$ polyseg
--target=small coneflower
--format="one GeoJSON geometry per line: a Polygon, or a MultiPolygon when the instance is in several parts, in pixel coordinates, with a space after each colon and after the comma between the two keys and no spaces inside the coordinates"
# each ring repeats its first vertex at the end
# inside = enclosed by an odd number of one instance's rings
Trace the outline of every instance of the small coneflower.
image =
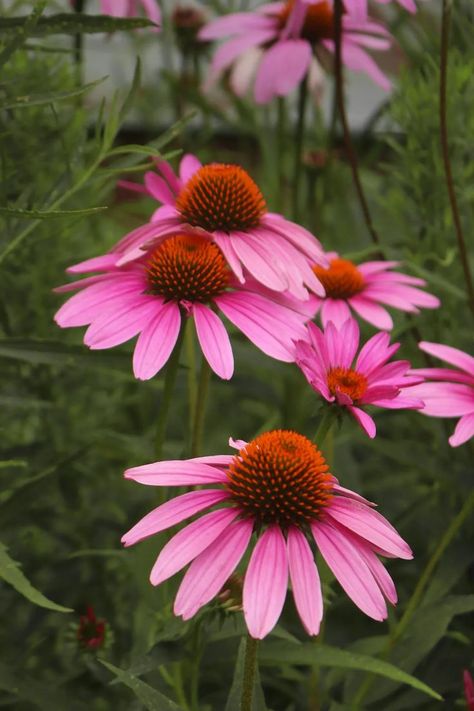
{"type": "Polygon", "coordinates": [[[456,447],[463,444],[474,436],[474,357],[456,348],[442,344],[427,342],[422,342],[418,345],[423,351],[454,366],[457,369],[439,368],[414,369],[411,373],[436,382],[424,382],[414,388],[415,395],[423,399],[425,406],[421,412],[425,415],[444,418],[455,417],[460,417],[453,434],[449,439],[450,446],[456,447]]]}
{"type": "Polygon", "coordinates": [[[263,352],[279,360],[292,362],[293,339],[304,336],[306,315],[290,307],[297,304],[295,299],[281,297],[276,302],[270,298],[268,290],[259,291],[259,284],[242,286],[232,274],[219,247],[201,234],[180,233],[169,236],[136,261],[119,268],[107,263],[107,256],[89,260],[88,270],[102,273],[58,288],[60,292],[81,289],[57,311],[55,319],[60,327],[89,326],[83,342],[92,349],[105,349],[119,345],[138,335],[133,358],[134,375],[140,379],[150,379],[163,367],[172,353],[185,317],[192,316],[203,353],[210,366],[219,377],[227,379],[233,375],[233,356],[228,333],[215,310],[219,310],[263,352]]]}
{"type": "Polygon", "coordinates": [[[290,578],[296,608],[308,635],[318,635],[323,611],[320,580],[313,556],[317,548],[346,593],[363,612],[377,621],[387,617],[386,599],[394,605],[397,599],[394,583],[376,554],[409,559],[413,556],[410,548],[383,516],[376,512],[368,501],[338,484],[318,447],[305,437],[295,432],[278,430],[262,434],[249,443],[230,440],[239,452],[235,455],[217,455],[187,460],[164,461],[128,469],[125,477],[150,486],[191,486],[212,484],[212,488],[197,490],[175,497],[152,511],[123,536],[122,541],[127,547],[211,508],[215,509],[193,521],[171,538],[161,551],[151,571],[150,581],[154,586],[159,584],[190,564],[181,583],[174,604],[174,613],[188,620],[202,607],[219,594],[249,548],[253,548],[245,573],[242,598],[244,615],[249,632],[255,638],[263,638],[273,629],[283,608],[290,578]]]}
{"type": "Polygon", "coordinates": [[[325,297],[314,296],[324,326],[331,320],[338,327],[351,315],[351,309],[360,317],[377,328],[390,331],[393,327],[392,317],[384,307],[386,305],[409,313],[418,313],[420,308],[437,308],[440,304],[439,298],[419,289],[427,283],[421,279],[392,270],[400,263],[393,261],[371,261],[357,265],[348,259],[342,258],[335,252],[326,253],[329,264],[328,268],[317,265],[314,268],[315,273],[325,289],[325,297]]]}
{"type": "MultiPolygon", "coordinates": [[[[157,243],[178,230],[198,230],[217,244],[237,278],[244,283],[244,268],[264,286],[279,292],[288,291],[298,298],[308,299],[308,289],[321,295],[325,292],[312,269],[312,264],[328,265],[320,244],[314,236],[302,227],[278,214],[269,212],[260,189],[246,171],[238,165],[217,163],[202,165],[194,155],[185,155],[181,161],[178,178],[166,161],[158,161],[159,176],[156,172],[145,173],[145,190],[164,205],[155,211],[150,223],[138,228],[122,239],[114,249],[115,263],[120,265],[140,257],[144,248],[157,243]]],[[[130,183],[122,181],[121,185],[130,186],[130,183]]]]}
{"type": "MultiPolygon", "coordinates": [[[[211,21],[200,32],[201,39],[205,41],[228,38],[215,53],[211,66],[211,73],[208,84],[215,82],[226,70],[231,69],[231,85],[236,94],[242,95],[246,92],[254,75],[255,77],[254,97],[257,103],[266,103],[275,97],[288,95],[308,76],[321,74],[321,64],[325,64],[335,51],[334,33],[335,29],[333,0],[320,0],[316,3],[303,0],[288,0],[284,2],[265,3],[252,12],[232,13],[211,21]]],[[[367,47],[373,50],[387,50],[391,45],[390,35],[384,26],[371,20],[363,13],[355,11],[353,0],[345,0],[342,22],[342,60],[349,69],[366,73],[374,81],[386,90],[390,88],[390,82],[367,51],[367,47]]]]}
{"type": "Polygon", "coordinates": [[[77,628],[77,638],[80,648],[87,650],[96,650],[104,646],[106,635],[106,624],[105,620],[96,617],[93,607],[89,605],[86,610],[86,614],[80,616],[79,624],[77,628]]]}
{"type": "Polygon", "coordinates": [[[375,335],[364,344],[356,358],[359,345],[360,334],[357,322],[353,319],[349,319],[338,329],[333,322],[329,322],[323,332],[313,323],[308,324],[308,340],[297,341],[295,360],[313,389],[323,397],[327,402],[346,409],[357,421],[362,428],[371,438],[375,437],[376,431],[375,422],[365,410],[366,406],[371,405],[391,409],[418,409],[423,407],[423,402],[418,395],[412,393],[412,386],[422,381],[422,377],[408,374],[411,366],[409,361],[394,361],[390,360],[399,347],[399,343],[390,344],[388,333],[382,332],[375,335]]]}

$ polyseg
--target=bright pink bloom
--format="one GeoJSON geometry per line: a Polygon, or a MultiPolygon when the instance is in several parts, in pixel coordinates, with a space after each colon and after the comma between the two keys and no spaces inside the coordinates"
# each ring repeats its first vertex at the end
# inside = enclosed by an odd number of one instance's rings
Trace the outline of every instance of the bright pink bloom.
{"type": "MultiPolygon", "coordinates": [[[[101,13],[107,15],[115,17],[133,17],[138,16],[140,6],[146,17],[157,25],[161,25],[161,12],[157,0],[100,0],[100,5],[101,13]]],[[[155,31],[159,31],[157,27],[155,31]]]]}
{"type": "MultiPolygon", "coordinates": [[[[145,190],[164,205],[156,210],[150,223],[138,228],[122,239],[114,249],[116,263],[120,265],[142,256],[143,250],[157,244],[172,233],[191,229],[211,238],[220,248],[233,272],[241,283],[245,282],[244,268],[259,282],[270,289],[281,292],[288,291],[299,299],[308,299],[308,288],[322,296],[325,292],[312,269],[312,263],[327,265],[320,243],[314,236],[302,227],[285,219],[281,215],[268,212],[262,193],[246,171],[239,166],[215,163],[203,166],[194,155],[185,155],[181,161],[178,178],[166,161],[159,161],[158,166],[161,176],[152,171],[145,174],[145,190]]],[[[137,189],[135,185],[122,181],[122,185],[137,189]]]]}
{"type": "Polygon", "coordinates": [[[416,396],[422,398],[425,403],[422,413],[429,416],[440,417],[460,417],[453,434],[449,439],[450,446],[456,447],[464,443],[474,436],[474,358],[461,350],[442,344],[427,342],[422,342],[418,345],[423,351],[461,369],[433,368],[417,369],[412,371],[413,374],[440,382],[425,382],[415,387],[416,396]]]}
{"type": "Polygon", "coordinates": [[[437,308],[440,304],[440,299],[416,287],[427,285],[424,280],[391,270],[400,263],[393,261],[377,261],[367,262],[357,265],[333,252],[325,254],[330,263],[328,268],[317,266],[313,269],[326,290],[326,297],[314,297],[324,325],[332,320],[339,327],[351,314],[351,307],[357,315],[379,329],[392,330],[393,324],[391,316],[381,304],[387,305],[406,312],[418,313],[420,308],[437,308]]]}
{"type": "MultiPolygon", "coordinates": [[[[333,0],[320,0],[316,2],[306,2],[302,0],[290,0],[286,2],[265,3],[255,11],[229,14],[208,23],[200,32],[200,38],[206,41],[230,37],[216,52],[212,61],[210,83],[217,80],[223,72],[233,67],[230,84],[238,95],[244,95],[253,76],[254,63],[256,71],[254,94],[257,103],[266,103],[275,97],[288,95],[299,85],[308,74],[321,71],[318,60],[325,54],[334,54],[335,49],[334,34],[333,0]]],[[[365,49],[386,50],[391,45],[390,35],[384,26],[371,20],[362,13],[354,11],[352,0],[346,0],[342,24],[342,60],[349,69],[366,73],[380,86],[387,90],[392,85],[365,49]]]]}
{"type": "Polygon", "coordinates": [[[423,407],[423,401],[417,396],[413,396],[411,386],[420,382],[420,377],[407,374],[410,368],[409,361],[389,361],[401,344],[397,343],[390,345],[388,333],[380,332],[367,341],[354,361],[359,345],[360,332],[357,322],[353,319],[349,319],[339,328],[329,321],[324,332],[312,323],[308,324],[308,340],[296,342],[296,362],[315,391],[319,393],[326,401],[347,409],[371,438],[375,437],[376,427],[372,418],[364,409],[368,404],[390,409],[417,409],[423,407]]]}
{"type": "Polygon", "coordinates": [[[235,455],[217,455],[192,459],[158,462],[126,470],[125,477],[150,486],[190,486],[211,484],[213,488],[196,490],[171,499],[148,514],[123,536],[122,541],[127,547],[213,507],[218,507],[196,519],[171,538],[161,551],[151,571],[150,582],[156,586],[190,564],[179,588],[174,605],[174,612],[186,620],[195,615],[200,608],[217,596],[238,565],[249,546],[253,547],[243,584],[243,610],[249,632],[255,638],[263,638],[273,629],[281,613],[290,579],[296,608],[308,635],[318,635],[323,611],[321,586],[311,546],[315,544],[348,596],[366,614],[378,621],[387,617],[386,599],[394,605],[397,599],[394,583],[376,555],[412,559],[412,551],[386,519],[374,510],[372,504],[355,493],[340,486],[332,475],[319,448],[299,433],[278,430],[262,434],[248,444],[242,441],[230,442],[239,452],[235,455]]]}
{"type": "Polygon", "coordinates": [[[467,707],[469,711],[474,711],[474,682],[472,676],[467,669],[463,671],[464,688],[465,696],[467,707]]]}
{"type": "Polygon", "coordinates": [[[57,312],[55,320],[62,327],[88,326],[83,342],[92,349],[105,349],[119,345],[138,335],[133,358],[134,375],[143,380],[151,378],[165,365],[175,346],[185,316],[193,317],[198,337],[204,356],[215,373],[222,378],[229,379],[233,373],[233,356],[228,334],[215,309],[219,310],[261,350],[275,359],[289,362],[293,360],[293,339],[303,337],[305,331],[304,322],[307,318],[301,311],[301,304],[290,296],[280,297],[278,302],[269,298],[268,291],[250,282],[242,287],[232,274],[219,248],[203,235],[186,233],[169,236],[137,261],[118,267],[114,266],[115,259],[107,255],[90,260],[81,267],[84,271],[101,273],[59,288],[60,292],[80,289],[79,293],[71,297],[57,312]]]}

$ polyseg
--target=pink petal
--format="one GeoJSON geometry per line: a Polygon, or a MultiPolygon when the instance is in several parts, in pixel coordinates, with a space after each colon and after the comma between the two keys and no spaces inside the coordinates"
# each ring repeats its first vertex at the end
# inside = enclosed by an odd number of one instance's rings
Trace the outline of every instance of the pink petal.
{"type": "Polygon", "coordinates": [[[320,580],[312,552],[305,536],[294,526],[289,528],[287,537],[288,549],[289,570],[295,604],[306,631],[311,635],[318,635],[323,613],[323,604],[320,580]]]}
{"type": "Polygon", "coordinates": [[[145,172],[144,181],[147,190],[150,195],[160,202],[164,203],[167,205],[174,205],[175,201],[175,197],[165,180],[152,171],[145,172]]]}
{"type": "Polygon", "coordinates": [[[109,253],[107,254],[92,258],[71,266],[66,269],[67,273],[84,273],[97,271],[101,271],[113,268],[116,264],[117,260],[117,254],[113,253],[109,253]]]}
{"type": "Polygon", "coordinates": [[[248,546],[253,528],[253,522],[248,519],[238,521],[232,524],[193,561],[185,575],[178,591],[174,605],[174,613],[183,617],[184,620],[190,619],[199,609],[217,595],[237,566],[248,546]]]}
{"type": "Polygon", "coordinates": [[[228,493],[223,490],[212,490],[193,491],[174,498],[157,507],[143,518],[121,538],[121,542],[126,546],[132,545],[146,538],[175,525],[201,511],[223,501],[229,497],[228,493]]]}
{"type": "Polygon", "coordinates": [[[156,159],[156,165],[158,169],[167,183],[174,194],[178,194],[181,188],[181,183],[179,179],[178,179],[170,165],[167,161],[160,159],[156,159]]]}
{"type": "Polygon", "coordinates": [[[219,469],[209,465],[191,460],[170,460],[157,462],[127,469],[124,474],[125,478],[134,480],[142,484],[153,486],[192,486],[211,483],[226,483],[228,480],[227,474],[219,469]]]}
{"type": "Polygon", "coordinates": [[[368,616],[379,621],[386,619],[387,611],[384,598],[367,564],[350,537],[345,535],[337,528],[324,521],[311,523],[311,529],[319,549],[327,564],[346,593],[355,604],[368,616]]]}
{"type": "Polygon", "coordinates": [[[460,368],[471,375],[474,375],[474,357],[471,356],[459,349],[441,344],[423,341],[419,343],[420,349],[429,354],[441,359],[450,364],[460,368]]]}
{"type": "Polygon", "coordinates": [[[153,585],[157,585],[175,574],[195,558],[223,533],[230,523],[239,515],[240,511],[235,508],[224,508],[204,515],[181,530],[167,543],[161,551],[154,565],[150,575],[150,581],[153,585]]]}
{"type": "Polygon", "coordinates": [[[321,313],[321,317],[324,328],[331,320],[338,329],[339,329],[346,320],[350,318],[351,313],[346,301],[339,299],[333,299],[328,297],[322,302],[321,313]]]}
{"type": "Polygon", "coordinates": [[[288,282],[284,275],[284,267],[271,251],[266,244],[249,233],[235,231],[232,235],[232,242],[235,253],[242,263],[255,278],[270,289],[277,291],[284,291],[289,287],[288,282]]]}
{"type": "Polygon", "coordinates": [[[156,313],[157,309],[157,302],[154,297],[142,296],[119,306],[115,309],[108,310],[95,320],[87,330],[83,342],[92,349],[107,349],[121,344],[131,339],[145,327],[156,313]]]}
{"type": "Polygon", "coordinates": [[[374,421],[372,417],[367,413],[360,408],[355,406],[350,406],[350,411],[360,426],[366,433],[369,437],[373,439],[376,435],[376,426],[374,421]]]}
{"type": "Polygon", "coordinates": [[[474,389],[469,385],[458,383],[454,383],[434,382],[430,383],[426,382],[409,388],[409,392],[412,397],[420,398],[424,403],[424,407],[422,413],[429,416],[442,417],[457,417],[469,414],[474,410],[474,389]]]}
{"type": "Polygon", "coordinates": [[[358,545],[358,550],[365,561],[386,599],[392,604],[395,605],[398,598],[394,582],[383,564],[368,545],[364,545],[363,541],[359,540],[358,545]]]}
{"type": "Polygon", "coordinates": [[[453,435],[449,439],[449,444],[453,447],[459,446],[467,441],[474,436],[474,410],[473,412],[462,417],[457,424],[453,435]]]}
{"type": "Polygon", "coordinates": [[[142,380],[147,380],[155,376],[168,360],[176,344],[181,326],[181,315],[178,305],[173,302],[162,303],[162,307],[154,318],[144,328],[138,338],[133,355],[133,369],[135,377],[142,380]]]}
{"type": "Polygon", "coordinates": [[[393,322],[391,317],[387,311],[383,307],[368,299],[366,299],[360,295],[350,297],[349,302],[353,309],[365,320],[376,327],[385,330],[391,330],[393,327],[393,322]]]}
{"type": "Polygon", "coordinates": [[[255,30],[266,30],[276,28],[275,20],[271,18],[251,12],[243,12],[241,13],[231,13],[218,18],[205,25],[199,32],[199,39],[207,41],[237,34],[246,34],[255,30]]]}
{"type": "Polygon", "coordinates": [[[245,577],[243,589],[243,608],[245,618],[250,635],[257,639],[262,639],[271,631],[277,622],[282,610],[285,600],[288,581],[288,564],[286,543],[280,528],[274,524],[268,527],[258,540],[250,560],[245,577]]]}
{"type": "Polygon", "coordinates": [[[376,506],[376,504],[366,499],[357,493],[351,490],[341,486],[335,482],[333,485],[333,490],[337,493],[339,493],[345,497],[353,499],[368,506],[372,507],[376,506]]]}
{"type": "Polygon", "coordinates": [[[191,154],[185,154],[181,160],[180,165],[180,179],[183,184],[187,183],[193,176],[202,166],[202,164],[197,157],[191,154]]]}
{"type": "Polygon", "coordinates": [[[233,246],[233,240],[228,234],[216,231],[213,235],[215,243],[217,244],[223,253],[226,260],[240,283],[244,283],[245,279],[243,275],[242,266],[233,246]]]}
{"type": "Polygon", "coordinates": [[[267,50],[261,62],[257,73],[254,92],[256,102],[260,104],[266,103],[276,96],[282,97],[288,95],[303,79],[309,68],[312,55],[311,45],[305,39],[291,39],[278,42],[267,50]]]}
{"type": "Polygon", "coordinates": [[[389,336],[385,333],[378,333],[371,337],[363,346],[357,358],[355,367],[357,371],[363,374],[367,377],[371,376],[373,372],[383,366],[399,348],[399,344],[390,345],[389,336]]]}
{"type": "Polygon", "coordinates": [[[193,304],[192,311],[194,317],[197,335],[204,355],[212,370],[220,377],[226,380],[231,379],[234,368],[234,363],[232,350],[228,334],[224,326],[218,316],[206,306],[197,302],[193,304]]]}

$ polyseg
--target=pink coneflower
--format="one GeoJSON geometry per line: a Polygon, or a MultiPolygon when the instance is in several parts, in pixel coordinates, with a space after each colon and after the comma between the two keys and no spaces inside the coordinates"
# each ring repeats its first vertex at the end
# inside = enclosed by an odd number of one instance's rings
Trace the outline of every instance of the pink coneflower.
{"type": "Polygon", "coordinates": [[[326,296],[322,298],[314,297],[320,311],[323,325],[332,320],[339,327],[351,314],[351,307],[357,315],[377,328],[390,331],[394,325],[391,316],[381,304],[387,305],[406,312],[418,313],[420,308],[437,308],[441,304],[438,298],[418,288],[427,284],[424,280],[391,270],[400,263],[393,261],[372,261],[357,265],[347,259],[342,258],[335,252],[325,254],[330,263],[328,268],[315,266],[314,271],[326,292],[326,296]]]}
{"type": "MultiPolygon", "coordinates": [[[[300,299],[308,299],[308,288],[322,296],[325,292],[312,269],[311,264],[328,264],[318,240],[308,231],[278,214],[269,212],[260,189],[244,169],[237,165],[214,163],[203,166],[194,155],[187,155],[181,160],[178,178],[167,163],[161,160],[158,164],[161,176],[152,171],[145,174],[145,187],[149,194],[164,204],[155,211],[151,223],[138,228],[124,238],[114,249],[116,263],[120,265],[140,257],[143,249],[164,239],[172,232],[193,229],[210,238],[218,245],[239,282],[245,282],[243,267],[260,283],[275,291],[288,291],[300,299]]],[[[121,183],[130,187],[130,182],[121,183]]]]}
{"type": "Polygon", "coordinates": [[[106,633],[106,625],[105,620],[97,618],[92,606],[88,606],[85,615],[81,615],[77,631],[77,639],[81,648],[89,650],[95,650],[104,646],[106,633]]]}
{"type": "Polygon", "coordinates": [[[329,321],[324,332],[314,324],[308,324],[308,340],[296,342],[296,362],[315,391],[319,393],[326,401],[347,409],[371,439],[376,435],[376,427],[372,417],[364,410],[368,404],[390,409],[417,409],[423,407],[423,401],[417,396],[412,396],[411,386],[420,382],[421,378],[415,375],[406,375],[411,367],[409,361],[389,361],[399,347],[399,343],[390,344],[388,334],[382,331],[369,339],[362,348],[354,364],[354,359],[358,350],[360,334],[357,322],[353,319],[349,319],[339,328],[329,321]]]}
{"type": "MultiPolygon", "coordinates": [[[[220,77],[224,71],[232,68],[231,84],[237,95],[243,95],[246,91],[254,73],[246,58],[250,51],[255,71],[254,97],[257,103],[266,103],[277,96],[285,96],[292,92],[309,73],[320,73],[320,61],[324,62],[335,52],[333,0],[306,2],[302,0],[290,0],[286,2],[266,3],[252,12],[234,13],[226,15],[208,23],[200,32],[201,39],[206,41],[231,37],[215,53],[211,67],[211,83],[220,77]]],[[[351,0],[345,0],[345,12],[342,21],[342,60],[349,69],[366,73],[380,86],[387,90],[392,85],[365,49],[386,50],[391,45],[389,33],[382,25],[371,20],[362,14],[354,14],[351,0]]]]}
{"type": "Polygon", "coordinates": [[[464,443],[474,436],[474,357],[456,348],[442,344],[427,342],[420,342],[419,346],[423,351],[461,369],[433,368],[417,369],[412,371],[413,374],[440,382],[425,382],[415,387],[416,396],[422,398],[425,403],[422,413],[429,416],[440,417],[460,417],[453,434],[449,439],[450,446],[456,447],[464,443]]]}
{"type": "Polygon", "coordinates": [[[263,352],[277,359],[289,362],[293,360],[293,339],[303,337],[305,316],[283,304],[299,306],[292,297],[280,298],[278,303],[267,296],[268,292],[258,293],[258,286],[241,286],[232,274],[218,246],[203,235],[184,233],[170,236],[136,261],[122,267],[104,266],[104,256],[89,261],[89,271],[100,271],[104,273],[58,288],[59,292],[82,289],[61,307],[54,318],[60,327],[88,326],[83,342],[92,349],[105,349],[119,345],[139,334],[133,357],[134,375],[140,379],[150,379],[163,367],[172,353],[185,316],[193,317],[198,337],[204,356],[215,373],[226,380],[233,375],[233,355],[227,331],[216,313],[217,308],[263,352]]]}
{"type": "Polygon", "coordinates": [[[123,536],[122,541],[127,547],[212,507],[219,507],[186,526],[165,545],[154,564],[150,578],[152,585],[158,585],[191,563],[181,583],[174,604],[174,613],[187,620],[218,594],[237,567],[249,546],[253,545],[243,584],[243,610],[249,632],[255,638],[263,638],[273,629],[282,610],[290,577],[296,609],[309,635],[318,635],[323,609],[320,581],[312,548],[315,544],[346,593],[364,613],[376,620],[384,620],[387,615],[385,598],[394,605],[397,599],[394,583],[375,554],[411,559],[411,549],[385,518],[373,510],[370,503],[355,493],[339,486],[318,447],[305,437],[294,432],[277,430],[262,434],[248,444],[242,441],[230,442],[239,450],[237,455],[218,455],[194,459],[158,462],[126,470],[125,477],[150,486],[188,486],[212,484],[212,488],[189,492],[173,499],[153,510],[123,536]]]}

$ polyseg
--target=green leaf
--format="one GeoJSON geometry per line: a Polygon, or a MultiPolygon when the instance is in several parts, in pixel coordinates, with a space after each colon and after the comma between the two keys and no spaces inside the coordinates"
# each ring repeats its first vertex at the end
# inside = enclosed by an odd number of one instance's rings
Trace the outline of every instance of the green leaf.
{"type": "MultiPolygon", "coordinates": [[[[103,15],[71,14],[61,13],[39,18],[34,25],[29,27],[27,37],[42,37],[54,34],[65,34],[69,35],[103,33],[111,33],[116,31],[131,30],[157,26],[147,18],[119,18],[103,15]]],[[[24,17],[1,17],[0,22],[0,38],[13,36],[25,27],[26,16],[24,17]]]]}
{"type": "Polygon", "coordinates": [[[102,659],[97,660],[118,678],[118,680],[131,689],[135,696],[148,711],[183,711],[181,707],[149,685],[139,679],[135,676],[126,671],[121,669],[102,659]]]}
{"type": "Polygon", "coordinates": [[[364,654],[355,653],[327,645],[313,643],[295,644],[279,642],[268,642],[261,645],[259,657],[260,663],[269,665],[284,664],[313,665],[357,670],[375,673],[399,683],[406,684],[440,701],[441,696],[426,684],[390,663],[364,654]]]}
{"type": "Polygon", "coordinates": [[[51,601],[35,588],[31,584],[20,569],[20,564],[14,560],[8,555],[6,547],[0,542],[0,577],[31,602],[41,607],[51,610],[61,612],[71,612],[74,610],[59,605],[51,601]]]}
{"type": "Polygon", "coordinates": [[[102,206],[87,208],[68,210],[42,210],[7,207],[0,206],[0,214],[4,214],[21,218],[34,219],[45,219],[71,217],[82,215],[92,214],[106,210],[107,206],[102,206]]]}
{"type": "MultiPolygon", "coordinates": [[[[235,668],[234,675],[229,695],[226,702],[225,711],[239,711],[241,704],[246,642],[244,637],[240,642],[235,668]]],[[[261,684],[259,672],[257,666],[254,683],[252,706],[252,711],[266,711],[266,707],[265,700],[261,684]]]]}
{"type": "Polygon", "coordinates": [[[39,0],[34,6],[30,15],[26,17],[20,26],[13,32],[10,40],[0,53],[0,67],[7,62],[14,52],[24,44],[33,31],[40,18],[41,15],[46,6],[46,0],[39,0]]]}
{"type": "Polygon", "coordinates": [[[97,80],[71,90],[46,94],[31,94],[23,96],[18,96],[7,100],[7,103],[0,105],[0,110],[7,110],[23,108],[29,108],[33,106],[38,106],[64,100],[82,95],[103,82],[108,77],[104,77],[97,80]]]}
{"type": "Polygon", "coordinates": [[[30,677],[20,676],[17,671],[0,662],[0,690],[8,693],[23,701],[28,702],[28,708],[31,708],[30,704],[45,711],[86,711],[90,708],[76,699],[71,698],[71,694],[58,688],[56,682],[48,684],[34,679],[30,677]]]}
{"type": "Polygon", "coordinates": [[[106,353],[97,353],[91,352],[83,346],[78,346],[48,341],[20,339],[6,339],[0,341],[0,356],[28,362],[34,364],[45,364],[63,367],[90,367],[121,370],[125,369],[130,372],[131,368],[130,356],[125,353],[113,351],[106,353]]]}

